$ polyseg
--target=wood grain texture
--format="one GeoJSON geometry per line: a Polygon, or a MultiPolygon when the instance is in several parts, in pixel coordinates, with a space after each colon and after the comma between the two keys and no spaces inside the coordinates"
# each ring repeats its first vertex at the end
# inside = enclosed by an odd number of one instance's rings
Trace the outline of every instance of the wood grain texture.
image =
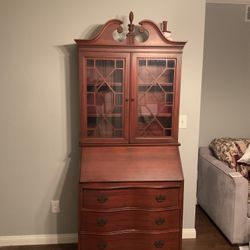
{"type": "Polygon", "coordinates": [[[160,189],[144,188],[136,188],[138,189],[130,188],[125,189],[109,189],[95,190],[87,189],[89,190],[82,189],[81,208],[94,209],[105,209],[134,208],[152,209],[153,208],[162,208],[167,209],[180,208],[180,202],[179,204],[180,194],[180,188],[164,188],[160,189]]]}
{"type": "Polygon", "coordinates": [[[124,230],[130,230],[128,229],[139,230],[179,230],[179,224],[180,212],[179,210],[161,211],[130,210],[124,210],[126,211],[108,212],[98,212],[82,211],[80,226],[80,231],[104,232],[124,230]]]}
{"type": "Polygon", "coordinates": [[[82,149],[80,182],[123,182],[130,181],[128,182],[137,181],[183,181],[183,176],[180,159],[178,148],[177,146],[154,146],[148,147],[85,147],[82,149]]]}
{"type": "Polygon", "coordinates": [[[168,250],[181,250],[182,220],[183,192],[183,177],[178,148],[177,146],[151,146],[135,147],[85,147],[82,149],[81,170],[81,176],[79,188],[79,250],[104,249],[149,249],[155,249],[160,248],[168,250]],[[158,235],[164,237],[164,240],[154,238],[158,235]],[[97,246],[94,242],[100,242],[97,246]],[[159,226],[156,221],[161,224],[159,226]]]}
{"type": "Polygon", "coordinates": [[[160,249],[165,250],[179,250],[178,232],[172,232],[170,233],[158,233],[154,234],[138,233],[131,233],[111,235],[95,236],[96,235],[82,234],[80,236],[80,245],[85,246],[85,249],[92,250],[105,250],[103,249],[115,250],[119,249],[120,250],[152,250],[160,249]]]}

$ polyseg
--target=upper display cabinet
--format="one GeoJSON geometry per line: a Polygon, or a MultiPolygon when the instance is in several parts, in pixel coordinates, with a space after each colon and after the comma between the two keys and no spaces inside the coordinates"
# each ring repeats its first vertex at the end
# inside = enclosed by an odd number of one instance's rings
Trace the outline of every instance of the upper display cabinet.
{"type": "Polygon", "coordinates": [[[178,42],[170,39],[166,21],[159,27],[151,21],[143,20],[137,25],[133,25],[133,15],[131,11],[129,18],[128,32],[124,29],[122,21],[115,19],[107,22],[93,39],[87,40],[75,40],[78,46],[81,101],[81,131],[80,141],[81,145],[100,144],[104,145],[121,144],[169,144],[178,145],[178,128],[181,62],[182,52],[185,42],[178,42]]]}

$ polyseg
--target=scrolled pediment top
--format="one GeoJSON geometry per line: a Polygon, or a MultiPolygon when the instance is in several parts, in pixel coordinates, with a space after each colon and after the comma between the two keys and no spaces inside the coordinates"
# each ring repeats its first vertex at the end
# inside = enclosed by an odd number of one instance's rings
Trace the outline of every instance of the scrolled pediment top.
{"type": "Polygon", "coordinates": [[[75,41],[79,46],[83,45],[108,45],[139,46],[167,46],[171,47],[173,46],[184,47],[186,42],[177,41],[173,41],[170,37],[171,32],[167,28],[167,21],[162,22],[161,28],[155,23],[152,21],[147,19],[140,21],[138,25],[133,24],[134,16],[133,12],[130,12],[129,17],[129,22],[128,27],[129,28],[125,29],[124,24],[121,20],[117,19],[112,19],[105,23],[97,34],[93,38],[89,39],[76,39],[75,41]]]}

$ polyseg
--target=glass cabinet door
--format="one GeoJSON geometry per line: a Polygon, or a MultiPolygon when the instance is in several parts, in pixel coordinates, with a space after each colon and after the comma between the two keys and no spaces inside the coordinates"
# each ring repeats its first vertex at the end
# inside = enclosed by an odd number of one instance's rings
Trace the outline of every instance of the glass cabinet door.
{"type": "Polygon", "coordinates": [[[147,142],[154,141],[168,141],[174,138],[176,132],[174,128],[175,104],[176,73],[177,58],[146,57],[135,57],[132,63],[136,64],[135,70],[133,78],[134,83],[133,94],[135,100],[133,109],[134,117],[133,136],[135,141],[147,142]]]}
{"type": "Polygon", "coordinates": [[[86,93],[83,107],[84,113],[82,114],[85,118],[83,121],[85,129],[83,129],[85,140],[95,142],[115,141],[120,142],[124,142],[128,141],[128,125],[125,120],[128,110],[127,103],[124,101],[128,94],[127,87],[127,74],[126,70],[128,67],[128,61],[126,56],[120,57],[105,57],[107,56],[100,57],[100,53],[97,53],[99,57],[87,56],[83,59],[85,60],[84,65],[85,70],[84,75],[84,80],[86,89],[82,91],[86,93]]]}

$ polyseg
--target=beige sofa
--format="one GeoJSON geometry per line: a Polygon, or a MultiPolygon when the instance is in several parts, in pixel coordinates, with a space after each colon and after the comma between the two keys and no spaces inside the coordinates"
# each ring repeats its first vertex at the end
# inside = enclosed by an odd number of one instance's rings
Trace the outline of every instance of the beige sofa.
{"type": "Polygon", "coordinates": [[[214,157],[208,147],[202,147],[199,149],[198,168],[198,175],[197,198],[198,203],[220,229],[232,244],[244,244],[249,242],[250,238],[250,207],[248,201],[248,192],[249,186],[248,180],[219,160],[214,157]]]}

